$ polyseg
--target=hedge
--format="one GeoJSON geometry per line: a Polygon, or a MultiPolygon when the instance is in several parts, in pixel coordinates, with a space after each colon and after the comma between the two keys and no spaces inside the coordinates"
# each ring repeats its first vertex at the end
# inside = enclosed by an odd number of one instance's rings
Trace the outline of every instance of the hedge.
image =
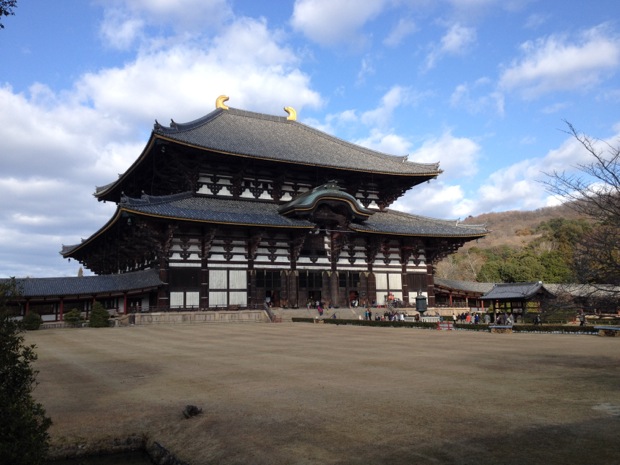
{"type": "MultiPolygon", "coordinates": [[[[325,319],[305,318],[293,317],[292,322],[309,323],[320,321],[325,324],[361,326],[392,327],[430,329],[437,330],[437,323],[423,322],[361,320],[324,318],[325,319]]],[[[599,334],[592,325],[584,326],[572,325],[568,326],[564,325],[544,325],[520,324],[518,325],[513,325],[513,332],[534,333],[551,333],[574,334],[599,334]]],[[[489,325],[485,324],[454,324],[455,330],[474,331],[481,331],[485,332],[489,331],[489,325]]]]}

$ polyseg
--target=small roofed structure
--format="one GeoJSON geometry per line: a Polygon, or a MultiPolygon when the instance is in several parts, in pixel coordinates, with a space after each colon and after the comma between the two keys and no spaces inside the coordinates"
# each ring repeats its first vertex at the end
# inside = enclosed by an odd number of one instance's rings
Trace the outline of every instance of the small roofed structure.
{"type": "Polygon", "coordinates": [[[540,312],[541,308],[541,302],[545,299],[554,298],[555,294],[545,287],[541,280],[534,283],[507,283],[495,284],[491,290],[479,298],[493,306],[494,312],[503,312],[523,317],[528,310],[540,312]]]}

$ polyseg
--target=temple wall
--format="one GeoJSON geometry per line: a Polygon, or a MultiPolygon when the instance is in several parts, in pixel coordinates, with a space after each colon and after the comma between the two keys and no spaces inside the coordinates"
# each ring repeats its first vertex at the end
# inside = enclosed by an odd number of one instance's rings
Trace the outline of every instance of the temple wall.
{"type": "Polygon", "coordinates": [[[185,312],[140,313],[133,315],[135,325],[172,324],[214,323],[247,323],[270,322],[269,318],[264,310],[246,310],[242,311],[207,311],[185,312]]]}
{"type": "Polygon", "coordinates": [[[384,305],[393,299],[408,305],[414,303],[419,294],[424,295],[430,303],[434,296],[429,295],[430,276],[423,243],[411,245],[396,239],[372,241],[353,236],[333,237],[326,235],[309,235],[299,250],[294,253],[290,232],[264,231],[257,233],[237,228],[216,229],[195,227],[189,227],[177,231],[171,241],[168,256],[169,285],[166,291],[170,301],[160,301],[159,306],[179,309],[223,309],[233,307],[260,309],[268,298],[274,304],[290,307],[306,306],[310,300],[340,307],[370,304],[384,305]],[[278,285],[257,285],[250,276],[253,270],[282,274],[278,285]],[[306,287],[299,284],[299,272],[327,273],[320,285],[306,287]],[[356,273],[365,275],[364,279],[352,280],[356,273]]]}

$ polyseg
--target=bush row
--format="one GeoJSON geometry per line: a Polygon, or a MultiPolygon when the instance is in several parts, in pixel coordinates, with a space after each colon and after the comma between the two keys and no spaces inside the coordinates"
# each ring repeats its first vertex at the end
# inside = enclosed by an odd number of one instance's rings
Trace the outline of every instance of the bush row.
{"type": "MultiPolygon", "coordinates": [[[[319,321],[325,324],[386,327],[417,328],[437,330],[437,323],[417,322],[385,321],[336,319],[329,318],[318,320],[311,318],[303,318],[295,317],[291,319],[294,322],[313,323],[319,321]]],[[[577,325],[565,326],[567,325],[546,325],[521,324],[517,325],[513,325],[513,332],[561,333],[580,334],[597,334],[597,330],[592,326],[586,326],[582,327],[577,325]]],[[[489,331],[489,325],[485,324],[455,324],[455,330],[480,331],[489,331]]]]}

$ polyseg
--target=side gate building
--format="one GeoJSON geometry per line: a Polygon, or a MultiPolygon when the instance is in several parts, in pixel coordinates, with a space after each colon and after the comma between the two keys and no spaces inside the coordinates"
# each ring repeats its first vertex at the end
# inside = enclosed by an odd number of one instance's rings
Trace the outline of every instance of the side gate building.
{"type": "Polygon", "coordinates": [[[167,128],[156,121],[148,142],[136,161],[116,181],[96,189],[97,200],[116,203],[117,209],[108,222],[79,244],[62,247],[61,255],[76,260],[97,275],[121,275],[154,269],[160,282],[151,304],[153,310],[183,309],[262,308],[264,304],[293,308],[320,302],[336,307],[381,304],[392,298],[406,305],[414,304],[416,296],[425,295],[431,308],[435,303],[433,270],[436,262],[468,241],[486,236],[487,228],[403,213],[388,207],[413,187],[439,176],[439,163],[425,164],[409,161],[406,156],[392,156],[352,144],[297,122],[294,109],[286,107],[287,116],[275,116],[228,108],[224,95],[217,99],[215,111],[190,123],[171,122],[167,128]]]}

